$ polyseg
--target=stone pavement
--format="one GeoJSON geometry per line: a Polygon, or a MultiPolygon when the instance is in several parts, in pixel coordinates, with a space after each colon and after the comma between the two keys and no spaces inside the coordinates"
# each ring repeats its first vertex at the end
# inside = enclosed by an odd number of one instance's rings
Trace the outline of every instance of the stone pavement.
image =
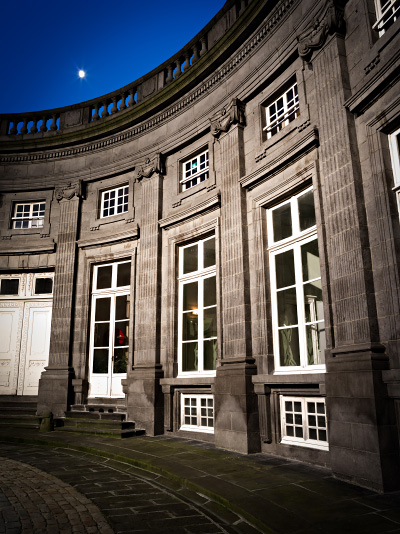
{"type": "MultiPolygon", "coordinates": [[[[55,477],[91,501],[86,507],[98,523],[98,528],[110,528],[102,523],[101,513],[116,532],[172,532],[177,534],[225,532],[286,534],[337,534],[400,533],[400,492],[383,495],[336,480],[330,474],[329,470],[260,454],[245,456],[217,449],[210,444],[167,437],[139,437],[123,440],[93,436],[54,432],[45,434],[35,431],[9,429],[1,431],[0,457],[27,464],[55,477]],[[96,505],[101,512],[95,511],[96,505]]],[[[40,532],[92,532],[91,530],[74,530],[45,530],[40,532]]]]}

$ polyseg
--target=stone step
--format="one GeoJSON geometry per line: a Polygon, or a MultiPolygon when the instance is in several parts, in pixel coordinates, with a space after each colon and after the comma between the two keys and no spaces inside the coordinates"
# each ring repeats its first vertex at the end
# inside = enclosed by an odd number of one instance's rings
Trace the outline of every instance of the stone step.
{"type": "Polygon", "coordinates": [[[118,439],[122,439],[142,435],[146,434],[144,430],[136,429],[118,429],[96,428],[97,429],[89,428],[83,428],[61,427],[56,427],[54,431],[61,432],[67,432],[84,434],[97,435],[107,437],[113,437],[118,439]]]}
{"type": "Polygon", "coordinates": [[[13,406],[6,406],[2,404],[0,404],[0,414],[26,414],[35,415],[36,413],[37,407],[36,403],[24,406],[17,405],[13,406]]]}
{"type": "Polygon", "coordinates": [[[123,421],[127,418],[125,413],[89,412],[87,411],[78,411],[73,410],[66,412],[66,418],[73,418],[77,419],[77,418],[89,420],[102,420],[106,421],[108,420],[119,421],[123,421]]]}
{"type": "Polygon", "coordinates": [[[31,428],[39,429],[40,425],[41,418],[34,415],[24,414],[5,414],[1,413],[0,416],[0,427],[11,427],[9,426],[20,428],[31,428]]]}
{"type": "Polygon", "coordinates": [[[64,428],[93,428],[116,429],[122,430],[129,429],[135,429],[135,423],[130,421],[106,420],[102,419],[98,419],[76,418],[69,416],[64,419],[60,420],[64,428]]]}
{"type": "Polygon", "coordinates": [[[106,405],[121,407],[126,407],[126,399],[124,398],[120,398],[99,397],[95,398],[90,398],[86,401],[88,406],[95,405],[97,406],[106,405]]]}

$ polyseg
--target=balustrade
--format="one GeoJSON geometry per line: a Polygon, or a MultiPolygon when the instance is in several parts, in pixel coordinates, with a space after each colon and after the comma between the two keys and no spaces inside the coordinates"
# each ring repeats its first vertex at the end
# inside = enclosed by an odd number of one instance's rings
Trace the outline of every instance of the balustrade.
{"type": "Polygon", "coordinates": [[[166,86],[168,84],[179,77],[184,73],[202,57],[207,51],[207,45],[206,38],[204,35],[199,41],[190,47],[185,51],[183,56],[180,56],[175,59],[173,63],[169,64],[164,70],[164,82],[166,86]]]}
{"type": "Polygon", "coordinates": [[[29,115],[25,117],[18,117],[18,118],[9,120],[8,131],[8,135],[20,135],[35,134],[39,132],[55,131],[59,131],[59,126],[60,114],[56,113],[51,114],[40,117],[29,115]],[[50,120],[51,122],[50,127],[46,126],[50,120]],[[39,123],[40,123],[40,127],[38,128],[39,123]]]}

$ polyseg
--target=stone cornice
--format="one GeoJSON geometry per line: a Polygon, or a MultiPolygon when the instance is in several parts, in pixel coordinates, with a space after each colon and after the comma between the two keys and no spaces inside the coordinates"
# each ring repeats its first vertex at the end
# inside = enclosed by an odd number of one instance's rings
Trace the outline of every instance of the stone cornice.
{"type": "Polygon", "coordinates": [[[194,206],[168,216],[164,218],[159,221],[159,226],[164,229],[188,219],[196,216],[210,210],[215,209],[220,206],[220,193],[218,190],[217,193],[210,198],[194,206]]]}
{"type": "Polygon", "coordinates": [[[109,233],[102,235],[89,239],[82,239],[77,242],[79,248],[84,249],[97,247],[105,245],[135,240],[139,238],[139,229],[136,224],[133,229],[117,233],[110,235],[109,233]]]}
{"type": "Polygon", "coordinates": [[[345,2],[339,2],[336,0],[328,0],[323,10],[319,16],[315,17],[311,25],[303,32],[298,37],[298,49],[300,57],[306,60],[309,60],[314,50],[320,49],[324,44],[328,36],[329,35],[334,33],[345,34],[345,22],[343,16],[343,10],[345,2]]]}
{"type": "Polygon", "coordinates": [[[9,163],[42,160],[49,160],[74,156],[104,149],[111,146],[125,142],[142,135],[166,122],[200,99],[206,97],[212,89],[241,65],[249,56],[269,35],[276,28],[295,2],[295,0],[284,0],[278,5],[259,30],[225,63],[196,88],[188,93],[163,111],[154,115],[149,119],[125,131],[101,140],[86,144],[62,149],[51,150],[39,153],[19,154],[12,154],[0,156],[0,163],[9,163]]]}

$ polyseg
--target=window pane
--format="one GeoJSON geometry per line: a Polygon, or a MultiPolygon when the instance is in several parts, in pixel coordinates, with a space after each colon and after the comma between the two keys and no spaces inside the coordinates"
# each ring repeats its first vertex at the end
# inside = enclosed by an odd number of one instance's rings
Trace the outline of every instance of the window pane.
{"type": "Polygon", "coordinates": [[[298,325],[297,311],[296,289],[293,288],[277,292],[278,308],[278,326],[298,325]]]}
{"type": "Polygon", "coordinates": [[[212,266],[216,264],[215,249],[215,238],[211,238],[213,239],[205,240],[203,244],[204,248],[203,252],[204,260],[204,268],[206,268],[212,266]]]}
{"type": "Polygon", "coordinates": [[[198,282],[194,282],[183,285],[183,311],[189,310],[193,310],[198,308],[198,282]]]}
{"type": "Polygon", "coordinates": [[[93,373],[108,373],[108,349],[95,349],[94,351],[93,362],[93,373]]]}
{"type": "Polygon", "coordinates": [[[95,325],[94,344],[95,347],[108,347],[109,343],[109,323],[96,323],[95,325]]]}
{"type": "Polygon", "coordinates": [[[217,337],[217,318],[216,307],[204,309],[204,338],[217,337]]]}
{"type": "Polygon", "coordinates": [[[3,295],[18,295],[19,291],[19,279],[17,278],[15,279],[2,279],[1,282],[1,290],[0,294],[3,295]]]}
{"type": "Polygon", "coordinates": [[[318,434],[320,442],[321,441],[327,441],[327,434],[325,430],[318,430],[318,434]]]}
{"type": "Polygon", "coordinates": [[[102,298],[96,299],[95,310],[95,321],[109,321],[110,319],[110,304],[111,300],[110,297],[106,297],[108,298],[102,298]]]}
{"type": "Polygon", "coordinates": [[[126,373],[127,371],[128,357],[128,348],[115,348],[114,351],[113,369],[113,373],[126,373]]]}
{"type": "Polygon", "coordinates": [[[125,286],[129,286],[130,284],[131,266],[131,262],[126,262],[128,263],[124,263],[118,264],[117,271],[117,287],[125,286]]]}
{"type": "Polygon", "coordinates": [[[280,362],[281,366],[299,366],[300,364],[299,342],[298,337],[298,328],[279,329],[280,362]]]}
{"type": "Polygon", "coordinates": [[[275,256],[276,274],[276,279],[277,289],[285,287],[295,285],[294,255],[293,250],[289,250],[275,256]]]}
{"type": "Polygon", "coordinates": [[[315,281],[304,285],[304,292],[305,314],[305,318],[306,322],[311,322],[324,319],[323,311],[322,292],[321,280],[317,280],[315,281]]]}
{"type": "Polygon", "coordinates": [[[205,307],[209,306],[216,305],[216,277],[214,276],[209,278],[204,279],[204,305],[205,307]]]}
{"type": "Polygon", "coordinates": [[[281,207],[273,210],[273,229],[274,241],[276,242],[291,236],[292,234],[292,230],[291,211],[290,202],[281,207]]]}
{"type": "Polygon", "coordinates": [[[182,343],[182,372],[194,371],[198,371],[198,343],[197,342],[193,343],[182,343]]]}
{"type": "Polygon", "coordinates": [[[324,355],[326,346],[325,331],[324,323],[323,322],[310,325],[306,325],[307,349],[307,363],[310,365],[319,365],[324,363],[325,359],[324,355]]]}
{"type": "Polygon", "coordinates": [[[198,244],[183,248],[183,274],[199,270],[198,269],[198,244]]]}
{"type": "Polygon", "coordinates": [[[182,338],[184,341],[191,340],[198,340],[198,314],[193,313],[189,312],[188,313],[184,313],[182,318],[183,322],[182,329],[182,338]]]}
{"type": "Polygon", "coordinates": [[[130,313],[130,296],[128,295],[124,295],[120,296],[116,296],[116,305],[115,316],[116,320],[129,319],[130,313]]]}
{"type": "Polygon", "coordinates": [[[217,340],[208,340],[204,342],[204,370],[208,371],[216,369],[217,353],[217,340]]]}
{"type": "Polygon", "coordinates": [[[314,204],[314,199],[313,192],[309,191],[303,195],[298,198],[299,221],[300,227],[300,232],[315,225],[316,223],[314,204]]]}
{"type": "Polygon", "coordinates": [[[53,286],[53,282],[52,278],[36,278],[35,283],[35,294],[51,294],[52,292],[53,286]]]}
{"type": "Polygon", "coordinates": [[[98,268],[97,277],[97,289],[102,289],[109,288],[111,287],[112,279],[112,266],[110,265],[108,266],[100,267],[98,268]]]}
{"type": "Polygon", "coordinates": [[[318,245],[317,240],[313,240],[301,246],[302,266],[303,277],[303,281],[311,280],[317,278],[321,277],[320,268],[318,245]]]}
{"type": "Polygon", "coordinates": [[[120,346],[124,346],[129,344],[129,322],[127,321],[120,321],[115,323],[115,339],[114,344],[116,347],[120,346]]]}

